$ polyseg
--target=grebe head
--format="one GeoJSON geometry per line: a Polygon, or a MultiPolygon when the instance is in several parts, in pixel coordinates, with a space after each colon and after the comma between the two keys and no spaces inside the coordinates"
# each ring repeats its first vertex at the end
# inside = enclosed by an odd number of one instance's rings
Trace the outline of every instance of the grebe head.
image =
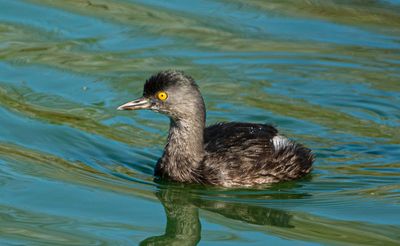
{"type": "Polygon", "coordinates": [[[177,121],[193,118],[194,117],[204,121],[205,113],[205,109],[204,102],[197,85],[193,79],[193,78],[179,71],[169,70],[167,71],[163,71],[153,75],[145,83],[142,97],[124,104],[118,107],[118,110],[129,110],[148,109],[168,115],[172,120],[177,121]]]}

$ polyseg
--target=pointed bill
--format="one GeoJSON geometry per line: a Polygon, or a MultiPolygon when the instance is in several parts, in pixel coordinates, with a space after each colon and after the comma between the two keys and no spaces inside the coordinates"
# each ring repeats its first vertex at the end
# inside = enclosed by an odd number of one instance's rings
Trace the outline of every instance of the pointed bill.
{"type": "Polygon", "coordinates": [[[128,102],[118,107],[117,110],[134,110],[145,109],[149,109],[151,106],[152,105],[149,99],[144,97],[137,99],[133,101],[128,102]]]}

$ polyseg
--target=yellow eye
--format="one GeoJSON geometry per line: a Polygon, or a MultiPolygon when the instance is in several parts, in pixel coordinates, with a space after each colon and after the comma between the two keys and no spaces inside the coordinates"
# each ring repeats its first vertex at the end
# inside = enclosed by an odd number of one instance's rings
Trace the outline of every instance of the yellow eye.
{"type": "Polygon", "coordinates": [[[166,92],[160,91],[162,92],[158,92],[157,97],[159,100],[164,101],[168,98],[168,94],[166,92]]]}

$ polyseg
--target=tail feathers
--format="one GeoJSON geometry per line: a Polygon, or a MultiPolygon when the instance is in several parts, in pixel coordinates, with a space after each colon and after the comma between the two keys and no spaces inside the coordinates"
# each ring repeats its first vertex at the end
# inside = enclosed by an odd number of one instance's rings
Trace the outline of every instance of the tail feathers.
{"type": "Polygon", "coordinates": [[[294,179],[299,178],[309,173],[312,169],[312,164],[315,158],[311,150],[307,148],[300,144],[296,143],[281,135],[276,135],[272,140],[275,150],[273,161],[275,163],[271,166],[275,167],[271,170],[271,174],[275,176],[280,180],[290,180],[294,179]]]}

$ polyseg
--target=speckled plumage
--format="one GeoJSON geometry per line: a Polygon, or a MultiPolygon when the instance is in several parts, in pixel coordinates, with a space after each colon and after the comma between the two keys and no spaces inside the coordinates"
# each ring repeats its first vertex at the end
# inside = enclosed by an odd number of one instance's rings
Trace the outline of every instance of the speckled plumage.
{"type": "Polygon", "coordinates": [[[163,156],[158,161],[155,170],[155,175],[161,178],[173,180],[179,182],[208,184],[228,187],[249,186],[291,180],[302,177],[311,171],[314,156],[309,149],[278,134],[278,130],[271,125],[234,122],[226,123],[219,123],[205,128],[205,108],[203,99],[197,86],[193,79],[189,76],[177,71],[164,71],[152,76],[145,84],[143,98],[132,102],[132,105],[138,104],[138,100],[146,100],[145,104],[141,103],[139,107],[122,105],[119,109],[148,109],[168,115],[170,119],[170,129],[163,156]],[[155,96],[158,91],[164,91],[168,93],[168,99],[164,101],[158,100],[155,96]]]}

